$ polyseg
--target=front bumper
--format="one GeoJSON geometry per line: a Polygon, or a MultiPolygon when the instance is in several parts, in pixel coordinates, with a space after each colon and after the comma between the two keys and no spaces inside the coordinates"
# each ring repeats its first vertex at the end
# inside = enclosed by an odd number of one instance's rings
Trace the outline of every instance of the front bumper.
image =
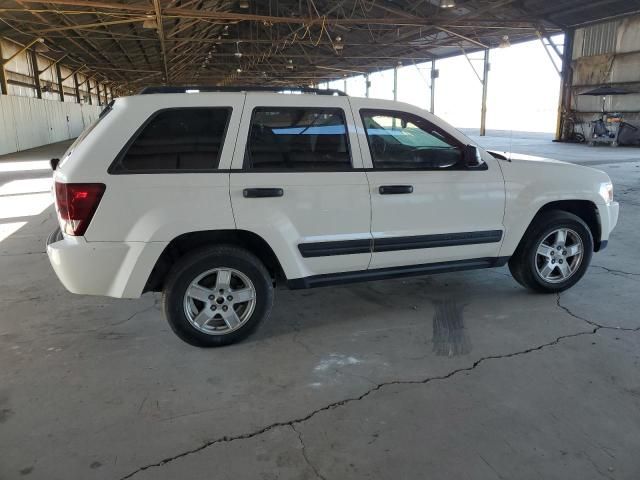
{"type": "Polygon", "coordinates": [[[619,213],[619,203],[614,201],[610,203],[603,206],[600,211],[601,223],[601,241],[605,243],[608,239],[611,232],[615,227],[618,221],[619,213]]]}
{"type": "Polygon", "coordinates": [[[158,258],[166,246],[168,242],[88,242],[82,237],[64,236],[58,228],[48,237],[46,250],[51,264],[60,281],[70,292],[78,294],[101,295],[122,298],[138,298],[142,293],[145,284],[158,258]]]}

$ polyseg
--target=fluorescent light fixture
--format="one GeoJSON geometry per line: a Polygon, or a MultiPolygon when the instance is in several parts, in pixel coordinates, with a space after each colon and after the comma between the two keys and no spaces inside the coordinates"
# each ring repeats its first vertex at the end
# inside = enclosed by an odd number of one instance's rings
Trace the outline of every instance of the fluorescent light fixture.
{"type": "Polygon", "coordinates": [[[440,0],[440,8],[446,9],[449,8],[454,8],[456,5],[455,0],[440,0]]]}
{"type": "Polygon", "coordinates": [[[185,93],[192,94],[196,93],[200,93],[200,90],[198,89],[187,89],[186,88],[185,93]]]}
{"type": "Polygon", "coordinates": [[[499,48],[507,48],[511,46],[508,35],[503,35],[505,36],[502,36],[499,46],[499,48]]]}

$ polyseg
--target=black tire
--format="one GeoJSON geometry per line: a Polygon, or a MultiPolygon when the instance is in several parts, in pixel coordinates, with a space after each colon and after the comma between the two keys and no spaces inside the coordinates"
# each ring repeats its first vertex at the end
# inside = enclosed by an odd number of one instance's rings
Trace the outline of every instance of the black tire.
{"type": "Polygon", "coordinates": [[[541,213],[534,220],[527,230],[519,245],[508,263],[512,275],[516,281],[525,287],[534,291],[544,293],[554,293],[563,291],[571,287],[580,280],[588,268],[592,255],[594,246],[591,231],[582,219],[566,211],[553,210],[541,213]],[[536,267],[536,252],[541,242],[550,234],[560,228],[567,228],[572,230],[581,238],[583,250],[582,259],[576,271],[565,280],[557,283],[548,282],[540,276],[536,267]]]}
{"type": "Polygon", "coordinates": [[[247,250],[227,245],[222,245],[198,250],[179,259],[170,272],[163,288],[162,303],[164,314],[176,335],[189,344],[200,347],[217,347],[231,344],[246,338],[264,320],[270,315],[274,296],[272,280],[266,268],[258,258],[247,250]],[[184,304],[185,294],[192,281],[205,272],[218,268],[233,269],[245,275],[252,283],[255,290],[255,302],[253,311],[241,326],[227,333],[211,334],[197,329],[187,317],[184,304]]]}

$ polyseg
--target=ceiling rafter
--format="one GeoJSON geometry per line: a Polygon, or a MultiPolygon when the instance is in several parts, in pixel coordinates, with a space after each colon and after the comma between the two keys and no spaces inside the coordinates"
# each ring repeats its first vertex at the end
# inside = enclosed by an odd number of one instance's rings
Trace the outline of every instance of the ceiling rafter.
{"type": "Polygon", "coordinates": [[[0,24],[4,36],[25,45],[40,36],[52,47],[54,59],[66,54],[72,68],[83,64],[119,83],[133,88],[148,83],[209,81],[223,84],[242,83],[316,83],[323,80],[341,78],[346,74],[364,72],[450,56],[497,46],[506,34],[512,43],[537,38],[538,30],[546,36],[558,33],[569,21],[584,24],[605,16],[618,15],[638,10],[637,0],[554,0],[553,4],[545,0],[456,0],[456,8],[442,9],[437,0],[248,0],[249,8],[242,8],[237,0],[1,0],[0,13],[7,24],[0,24]]]}

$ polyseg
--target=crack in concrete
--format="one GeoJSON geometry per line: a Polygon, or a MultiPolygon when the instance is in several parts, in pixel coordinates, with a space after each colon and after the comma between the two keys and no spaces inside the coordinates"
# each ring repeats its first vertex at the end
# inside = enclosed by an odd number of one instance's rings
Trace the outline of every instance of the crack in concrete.
{"type": "Polygon", "coordinates": [[[159,299],[155,298],[153,304],[145,308],[134,313],[128,317],[115,323],[109,324],[104,325],[93,331],[101,331],[107,328],[114,327],[121,325],[130,321],[137,316],[146,312],[154,309],[159,308],[159,299]]]}
{"type": "Polygon", "coordinates": [[[630,272],[620,270],[616,269],[613,269],[599,265],[592,265],[592,267],[600,268],[603,269],[608,272],[614,274],[621,274],[635,276],[640,276],[640,273],[630,272]]]}
{"type": "Polygon", "coordinates": [[[568,338],[595,334],[600,327],[595,327],[590,330],[559,336],[555,340],[527,349],[505,354],[485,356],[477,360],[470,366],[453,370],[447,374],[416,380],[395,380],[379,383],[357,397],[351,397],[331,403],[315,410],[302,417],[286,421],[275,422],[252,432],[230,436],[224,436],[208,441],[197,447],[153,463],[140,467],[124,476],[119,480],[127,480],[142,472],[152,468],[160,467],[179,459],[201,451],[217,444],[249,439],[263,434],[276,428],[285,427],[291,427],[295,424],[303,423],[320,413],[342,407],[348,404],[362,400],[385,387],[397,385],[417,385],[430,383],[436,381],[446,380],[461,373],[474,370],[481,364],[489,360],[515,357],[528,354],[555,345],[568,338]]]}
{"type": "Polygon", "coordinates": [[[590,325],[595,327],[593,333],[596,333],[598,330],[603,329],[636,332],[640,331],[640,327],[629,327],[611,326],[603,325],[578,315],[573,312],[566,306],[561,304],[561,294],[557,292],[556,297],[556,303],[558,307],[574,318],[578,319],[590,325]]]}
{"type": "Polygon", "coordinates": [[[31,255],[42,254],[46,254],[46,252],[44,251],[37,251],[33,252],[27,252],[11,254],[0,254],[0,257],[7,257],[20,256],[31,255]]]}
{"type": "Polygon", "coordinates": [[[310,461],[307,455],[306,446],[303,440],[302,434],[299,430],[298,431],[292,423],[290,426],[295,433],[296,433],[302,448],[302,455],[304,459],[307,464],[313,471],[317,478],[323,480],[327,480],[310,461]]]}
{"type": "Polygon", "coordinates": [[[555,340],[522,350],[506,354],[490,355],[478,359],[470,366],[456,369],[444,375],[433,376],[418,380],[393,380],[377,384],[357,397],[351,397],[328,404],[309,413],[305,416],[287,421],[275,422],[252,432],[230,436],[225,436],[210,440],[197,447],[180,453],[157,462],[140,467],[121,478],[120,480],[127,480],[142,472],[152,468],[160,467],[179,459],[201,451],[220,443],[226,443],[253,438],[261,435],[276,428],[291,427],[297,434],[303,448],[303,455],[308,464],[320,478],[324,479],[309,461],[306,455],[305,445],[299,432],[294,425],[304,423],[320,413],[342,407],[348,404],[359,401],[384,388],[396,385],[422,385],[436,381],[446,380],[461,373],[473,371],[480,365],[489,360],[503,359],[525,355],[556,345],[565,339],[588,335],[594,335],[601,329],[606,329],[636,332],[640,331],[640,327],[633,328],[605,326],[576,314],[567,307],[561,304],[561,294],[557,293],[556,303],[559,308],[569,315],[590,325],[593,329],[559,336],[555,340]]]}
{"type": "Polygon", "coordinates": [[[99,327],[85,330],[67,330],[59,332],[53,332],[48,335],[75,335],[97,333],[101,333],[106,329],[118,326],[130,321],[139,315],[158,307],[158,302],[154,300],[154,304],[133,313],[129,316],[124,319],[114,323],[110,324],[105,324],[99,327]]]}
{"type": "Polygon", "coordinates": [[[583,455],[587,459],[594,469],[601,477],[606,478],[610,480],[614,480],[616,479],[607,473],[603,472],[599,466],[597,464],[590,456],[586,451],[582,451],[583,455]]]}
{"type": "Polygon", "coordinates": [[[556,303],[557,307],[564,311],[572,317],[582,321],[592,326],[596,327],[596,330],[594,330],[594,334],[599,328],[604,328],[602,325],[573,313],[569,308],[561,304],[561,294],[559,291],[556,295],[556,303]]]}

